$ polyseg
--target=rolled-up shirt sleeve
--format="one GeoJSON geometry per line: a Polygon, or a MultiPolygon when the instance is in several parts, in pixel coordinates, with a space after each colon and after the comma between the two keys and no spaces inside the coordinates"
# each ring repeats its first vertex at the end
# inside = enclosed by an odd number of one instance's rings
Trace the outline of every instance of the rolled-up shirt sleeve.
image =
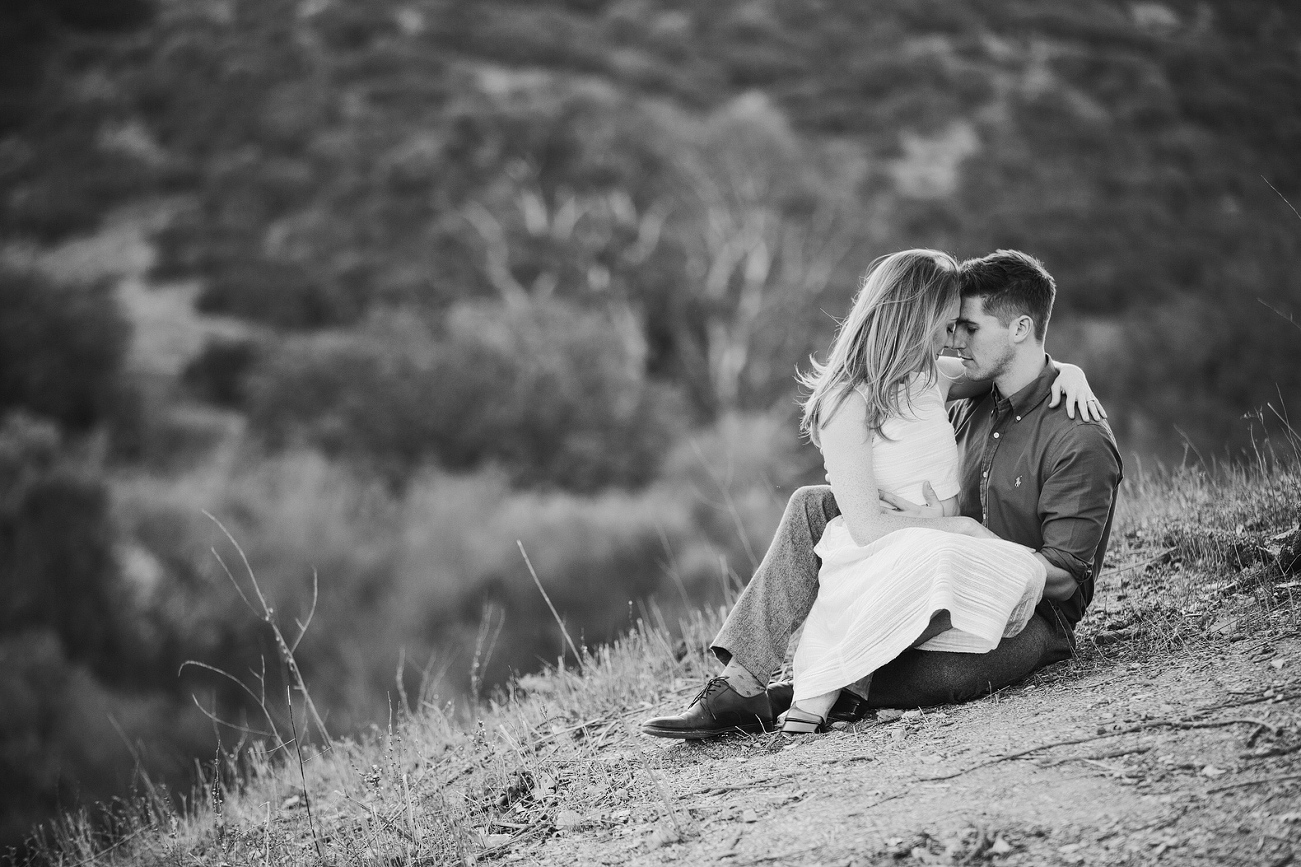
{"type": "Polygon", "coordinates": [[[1100,426],[1093,424],[1078,424],[1063,430],[1052,444],[1051,468],[1043,480],[1039,498],[1039,513],[1043,543],[1039,552],[1051,563],[1070,573],[1078,584],[1091,579],[1100,565],[1093,562],[1109,518],[1114,492],[1122,477],[1121,460],[1113,441],[1100,426]]]}

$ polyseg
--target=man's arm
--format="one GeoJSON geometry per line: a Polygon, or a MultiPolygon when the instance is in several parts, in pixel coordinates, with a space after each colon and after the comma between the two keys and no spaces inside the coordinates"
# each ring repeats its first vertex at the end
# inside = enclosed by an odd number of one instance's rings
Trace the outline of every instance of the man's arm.
{"type": "Polygon", "coordinates": [[[1035,556],[1046,566],[1047,575],[1043,593],[1043,597],[1054,601],[1065,601],[1071,598],[1078,588],[1078,582],[1073,574],[1051,562],[1042,552],[1035,552],[1035,556]]]}
{"type": "MultiPolygon", "coordinates": [[[[1076,593],[1081,583],[1093,577],[1094,557],[1111,510],[1116,488],[1121,478],[1121,462],[1114,444],[1101,425],[1077,425],[1069,430],[1065,439],[1055,445],[1039,500],[1043,545],[1035,554],[1047,567],[1044,597],[1054,601],[1067,601],[1076,593]]],[[[901,526],[930,526],[945,529],[939,521],[924,519],[924,507],[884,492],[880,497],[884,513],[902,522],[901,526]]],[[[956,518],[947,521],[967,520],[971,523],[955,531],[982,538],[1001,538],[975,520],[956,518]]],[[[928,507],[937,505],[928,494],[928,507]]]]}
{"type": "Polygon", "coordinates": [[[1039,497],[1039,510],[1043,543],[1038,553],[1050,567],[1044,597],[1056,601],[1067,601],[1076,593],[1079,585],[1094,578],[1094,558],[1112,508],[1116,489],[1122,476],[1120,456],[1106,429],[1099,424],[1080,424],[1065,429],[1051,446],[1039,497]]]}

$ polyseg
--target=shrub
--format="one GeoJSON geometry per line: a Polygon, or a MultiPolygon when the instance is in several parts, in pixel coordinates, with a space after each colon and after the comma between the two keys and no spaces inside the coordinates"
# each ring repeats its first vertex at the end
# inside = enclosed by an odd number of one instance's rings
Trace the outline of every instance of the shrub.
{"type": "Polygon", "coordinates": [[[22,414],[11,414],[0,428],[0,566],[0,635],[33,628],[48,628],[58,635],[68,657],[110,677],[127,677],[130,667],[119,630],[122,593],[113,550],[114,541],[107,486],[91,467],[62,456],[62,441],[54,425],[22,414]]]}
{"type": "Polygon", "coordinates": [[[18,408],[49,418],[70,429],[83,432],[113,414],[124,387],[120,376],[131,330],[105,282],[87,286],[56,284],[36,274],[0,267],[0,415],[18,408]]]}
{"type": "Polygon", "coordinates": [[[553,301],[518,309],[464,304],[451,312],[444,335],[409,315],[395,314],[377,318],[362,333],[317,335],[288,342],[251,378],[249,404],[253,427],[275,446],[301,442],[372,465],[396,483],[425,463],[461,471],[492,462],[501,465],[518,485],[556,485],[577,491],[594,491],[610,485],[635,486],[650,481],[674,432],[678,410],[674,396],[646,379],[642,365],[603,316],[553,301]]]}

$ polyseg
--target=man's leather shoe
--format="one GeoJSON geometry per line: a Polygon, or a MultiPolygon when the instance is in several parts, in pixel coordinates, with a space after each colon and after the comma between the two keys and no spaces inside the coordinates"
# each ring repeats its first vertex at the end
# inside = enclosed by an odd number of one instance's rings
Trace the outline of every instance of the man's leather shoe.
{"type": "MultiPolygon", "coordinates": [[[[867,700],[843,688],[829,711],[826,720],[828,724],[836,722],[855,722],[868,716],[870,711],[867,700]]],[[[771,683],[766,690],[773,713],[779,715],[791,706],[793,697],[793,683],[789,682],[771,683]]]]}
{"type": "Polygon", "coordinates": [[[759,733],[774,730],[773,715],[766,692],[747,698],[736,692],[724,677],[712,678],[683,713],[673,716],[651,719],[642,724],[642,732],[653,736],[682,739],[701,739],[731,732],[759,733]]]}

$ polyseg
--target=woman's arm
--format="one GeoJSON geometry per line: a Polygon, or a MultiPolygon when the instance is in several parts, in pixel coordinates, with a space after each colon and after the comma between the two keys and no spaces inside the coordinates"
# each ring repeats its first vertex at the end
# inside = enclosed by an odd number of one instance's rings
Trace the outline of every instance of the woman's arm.
{"type": "Polygon", "coordinates": [[[968,377],[961,359],[953,356],[936,356],[935,362],[939,377],[939,388],[946,401],[982,396],[992,389],[992,380],[973,380],[968,377]]]}
{"type": "MultiPolygon", "coordinates": [[[[1076,365],[1055,360],[1051,362],[1059,372],[1051,387],[1049,407],[1054,408],[1065,399],[1065,408],[1069,417],[1074,418],[1077,409],[1082,419],[1097,421],[1107,418],[1107,414],[1093,392],[1082,369],[1076,365]]],[[[992,388],[992,380],[973,380],[968,378],[960,359],[939,355],[936,359],[940,390],[946,401],[982,396],[992,388]]]]}
{"type": "MultiPolygon", "coordinates": [[[[890,532],[910,526],[929,527],[974,535],[975,528],[984,529],[979,523],[961,516],[924,517],[883,511],[878,499],[878,489],[874,473],[870,437],[866,424],[867,404],[858,392],[851,392],[818,432],[828,479],[847,527],[856,544],[864,547],[890,532]]],[[[951,508],[956,513],[956,497],[951,508]]]]}
{"type": "Polygon", "coordinates": [[[1053,360],[1052,364],[1058,369],[1059,373],[1051,387],[1049,408],[1055,408],[1065,397],[1065,407],[1068,417],[1074,418],[1077,408],[1080,413],[1080,419],[1098,421],[1106,418],[1107,414],[1093,392],[1082,369],[1076,365],[1053,360]]]}

